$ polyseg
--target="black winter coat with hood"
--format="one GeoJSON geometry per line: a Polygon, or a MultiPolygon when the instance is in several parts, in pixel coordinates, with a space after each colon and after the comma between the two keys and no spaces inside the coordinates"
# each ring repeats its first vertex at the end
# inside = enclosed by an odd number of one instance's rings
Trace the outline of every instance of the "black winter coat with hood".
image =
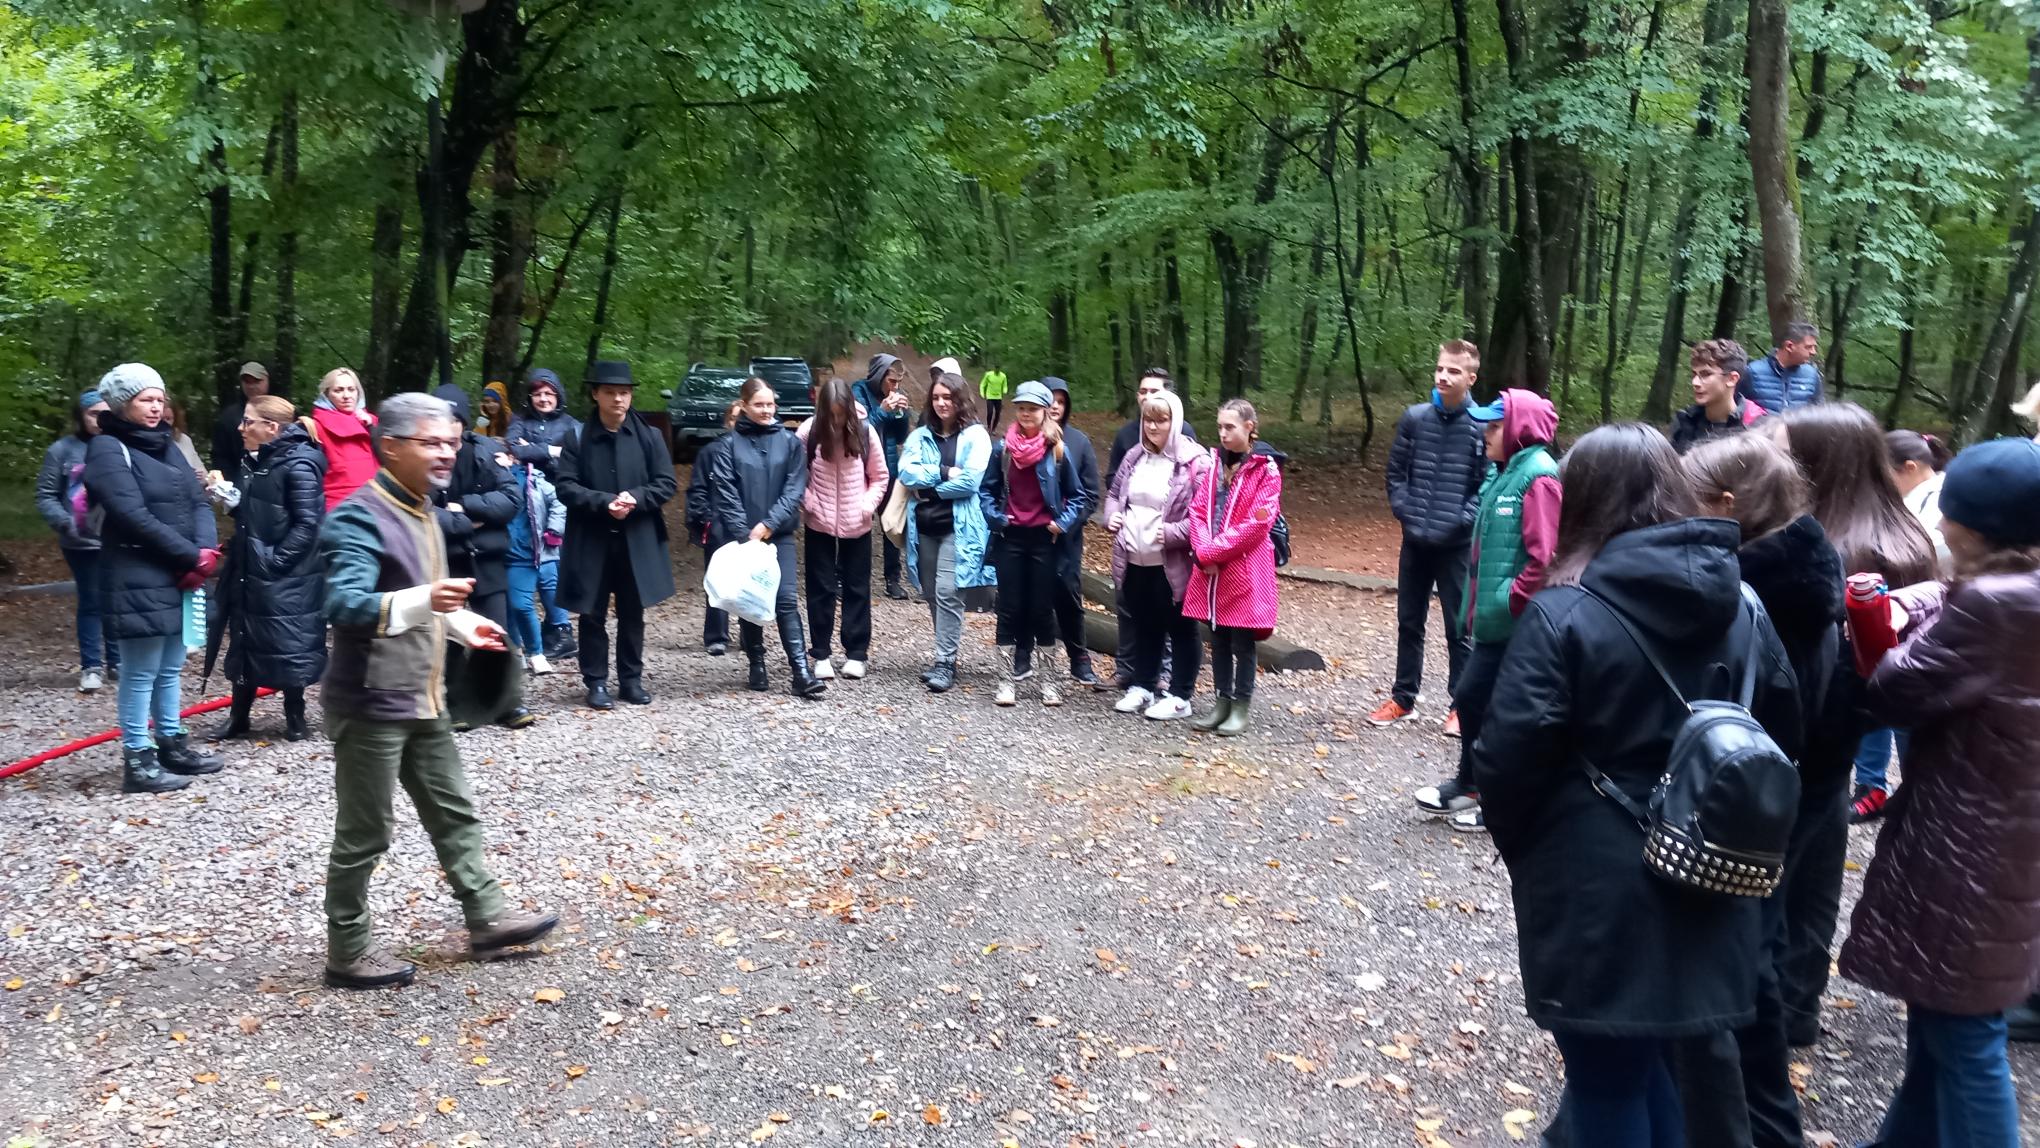
{"type": "Polygon", "coordinates": [[[1788,754],[1797,752],[1799,705],[1793,671],[1767,616],[1745,614],[1740,595],[1739,526],[1728,519],[1693,519],[1626,532],[1610,540],[1585,569],[1581,585],[1549,587],[1531,599],[1506,653],[1472,762],[1488,828],[1510,874],[1527,1012],[1544,1029],[1599,1035],[1666,1038],[1731,1030],[1753,1020],[1763,939],[1762,901],[1688,891],[1647,873],[1642,829],[1615,802],[1594,789],[1582,767],[1590,761],[1633,799],[1647,801],[1686,713],[1605,603],[1612,603],[1654,644],[1688,697],[1728,697],[1729,666],[1741,670],[1754,630],[1760,662],[1752,711],[1788,754]]]}
{"type": "Polygon", "coordinates": [[[1492,464],[1487,458],[1481,426],[1469,417],[1466,402],[1454,411],[1441,411],[1434,401],[1409,407],[1398,422],[1386,469],[1386,486],[1392,513],[1402,525],[1406,539],[1429,547],[1469,547],[1478,510],[1480,491],[1492,464]]]}
{"type": "MultiPolygon", "coordinates": [[[[508,470],[496,464],[493,457],[503,448],[499,441],[465,429],[448,488],[434,493],[436,515],[446,539],[450,576],[475,578],[475,597],[485,599],[508,591],[506,558],[509,550],[509,525],[523,509],[522,487],[508,470]],[[458,513],[447,508],[458,504],[458,513]]],[[[470,413],[466,395],[457,386],[444,385],[433,393],[451,404],[464,429],[469,424],[470,413]]],[[[507,624],[507,617],[491,619],[507,624]]]]}
{"type": "Polygon", "coordinates": [[[217,588],[229,638],[223,665],[230,682],[272,688],[303,688],[320,680],[327,660],[322,561],[316,544],[324,515],[325,454],[314,445],[303,427],[293,422],[255,453],[236,480],[243,494],[234,514],[237,526],[228,546],[217,588]]]}
{"type": "Polygon", "coordinates": [[[197,566],[201,550],[217,547],[217,526],[204,492],[190,466],[175,444],[173,427],[167,419],[155,428],[144,428],[109,410],[100,416],[101,433],[89,441],[83,478],[91,502],[105,511],[101,533],[104,586],[102,612],[108,638],[120,639],[179,636],[183,630],[182,597],[176,583],[197,566]]]}
{"type": "Polygon", "coordinates": [[[771,541],[791,543],[808,479],[805,445],[797,434],[778,423],[761,424],[741,415],[727,436],[727,447],[708,456],[708,499],[713,528],[722,540],[746,541],[755,525],[763,523],[769,528],[771,541]]]}
{"type": "Polygon", "coordinates": [[[1743,579],[1761,598],[1792,664],[1799,688],[1803,729],[1800,759],[1807,794],[1815,792],[1853,767],[1853,758],[1866,725],[1858,714],[1862,684],[1852,668],[1842,669],[1850,656],[1841,628],[1845,613],[1845,582],[1841,559],[1817,520],[1808,514],[1769,535],[1743,545],[1738,552],[1743,579]]]}

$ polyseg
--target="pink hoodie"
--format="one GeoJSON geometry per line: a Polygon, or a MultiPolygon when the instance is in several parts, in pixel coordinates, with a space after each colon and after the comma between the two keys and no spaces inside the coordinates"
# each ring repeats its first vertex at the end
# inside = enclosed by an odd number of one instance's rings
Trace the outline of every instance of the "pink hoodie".
{"type": "Polygon", "coordinates": [[[1190,506],[1190,543],[1195,560],[1184,602],[1184,616],[1250,631],[1257,641],[1270,636],[1278,620],[1278,594],[1274,550],[1268,536],[1281,509],[1281,476],[1275,451],[1261,442],[1240,464],[1221,513],[1214,510],[1224,467],[1222,454],[1213,454],[1199,470],[1190,506]]]}
{"type": "MultiPolygon", "coordinates": [[[[857,538],[869,533],[890,481],[877,432],[866,424],[866,442],[861,456],[846,455],[832,461],[818,450],[811,457],[808,486],[802,500],[802,518],[810,528],[837,538],[857,538]]],[[[812,417],[798,428],[797,433],[805,444],[812,430],[812,417]]]]}

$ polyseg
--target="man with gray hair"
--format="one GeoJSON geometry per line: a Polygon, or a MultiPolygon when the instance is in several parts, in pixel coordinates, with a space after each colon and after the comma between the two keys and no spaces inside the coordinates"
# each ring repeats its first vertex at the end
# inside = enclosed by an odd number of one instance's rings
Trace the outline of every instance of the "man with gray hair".
{"type": "Polygon", "coordinates": [[[449,485],[464,430],[445,400],[406,392],[383,402],[374,436],[380,472],[327,515],[319,544],[326,564],[325,612],[332,629],[332,651],[322,690],[328,734],[334,743],[336,815],[325,899],[328,927],[325,981],[330,986],[357,990],[410,984],[416,968],[374,947],[367,883],[393,838],[393,792],[399,783],[409,795],[463,910],[475,956],[533,942],[556,926],[557,916],[512,910],[483,862],[483,836],[453,736],[445,698],[446,643],[449,639],[474,649],[505,650],[505,631],[466,606],[474,581],[447,577],[445,540],[434,513],[433,494],[449,485]]]}

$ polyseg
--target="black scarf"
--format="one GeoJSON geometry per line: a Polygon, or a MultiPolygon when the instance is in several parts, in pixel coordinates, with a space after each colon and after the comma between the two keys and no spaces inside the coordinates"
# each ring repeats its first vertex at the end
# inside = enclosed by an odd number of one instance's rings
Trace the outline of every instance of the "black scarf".
{"type": "Polygon", "coordinates": [[[153,428],[145,427],[127,420],[116,412],[109,410],[101,414],[99,422],[101,432],[109,434],[134,450],[162,459],[174,445],[174,425],[167,417],[153,428]]]}

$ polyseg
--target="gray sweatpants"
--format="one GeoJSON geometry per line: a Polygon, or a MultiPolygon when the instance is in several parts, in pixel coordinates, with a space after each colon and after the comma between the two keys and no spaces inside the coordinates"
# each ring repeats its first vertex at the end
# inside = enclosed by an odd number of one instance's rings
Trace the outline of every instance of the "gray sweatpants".
{"type": "Polygon", "coordinates": [[[918,540],[917,554],[921,589],[930,607],[935,637],[935,657],[938,662],[953,664],[957,660],[963,625],[963,602],[956,583],[954,534],[942,536],[938,545],[931,545],[931,540],[924,536],[918,540]]]}

